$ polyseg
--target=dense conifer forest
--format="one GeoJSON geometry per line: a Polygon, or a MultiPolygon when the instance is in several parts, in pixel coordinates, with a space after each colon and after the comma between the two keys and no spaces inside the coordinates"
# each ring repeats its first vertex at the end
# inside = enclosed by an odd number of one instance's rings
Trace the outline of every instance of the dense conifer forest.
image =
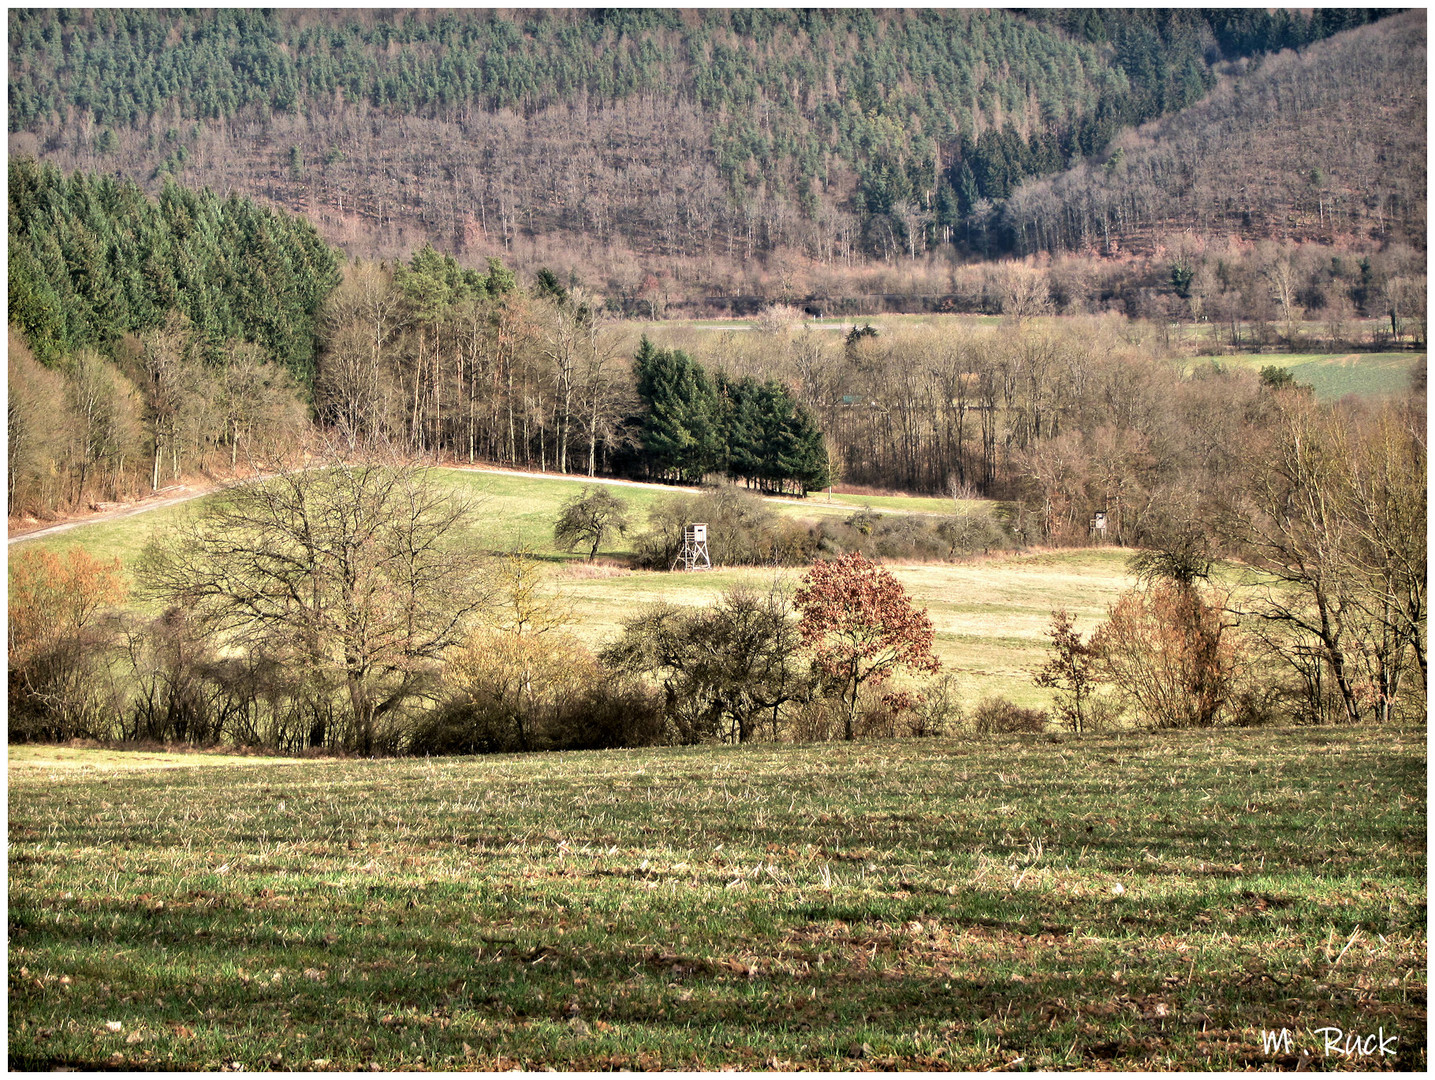
{"type": "MultiPolygon", "coordinates": [[[[1389,15],[1384,9],[1040,10],[437,11],[29,10],[10,12],[10,149],[75,169],[127,176],[156,193],[167,181],[247,194],[308,214],[325,237],[352,255],[405,260],[428,241],[474,266],[493,254],[530,273],[543,264],[578,270],[634,310],[736,293],[774,298],[851,293],[944,293],[939,261],[1109,244],[1114,232],[1129,249],[1124,199],[1113,213],[1065,211],[1078,227],[1057,229],[1043,222],[1049,196],[1028,194],[1029,182],[1093,162],[1101,179],[1120,169],[1108,155],[1121,132],[1190,107],[1270,53],[1300,49],[1389,15]]],[[[1395,213],[1384,199],[1378,241],[1420,234],[1403,178],[1395,213]]],[[[1283,202],[1234,221],[1251,239],[1279,237],[1269,221],[1283,202]]],[[[1359,62],[1339,76],[1347,97],[1360,82],[1359,62]]],[[[1374,228],[1362,211],[1352,221],[1357,237],[1374,228]]],[[[1371,59],[1398,41],[1368,44],[1371,59]]]]}
{"type": "Polygon", "coordinates": [[[1265,389],[1237,373],[1212,369],[1195,378],[1171,355],[1170,324],[1203,323],[1202,351],[1409,346],[1424,340],[1424,23],[1418,11],[662,11],[440,12],[35,10],[10,13],[10,496],[12,513],[47,513],[155,490],[193,470],[228,465],[308,424],[455,460],[692,481],[721,474],[765,490],[804,490],[831,480],[1024,500],[1046,538],[1079,539],[1090,504],[1130,505],[1130,543],[1161,533],[1208,456],[1197,415],[1213,392],[1258,407],[1265,389]],[[900,307],[1002,314],[1002,333],[813,334],[802,318],[900,307]],[[744,341],[725,334],[678,350],[635,341],[611,316],[662,317],[685,309],[764,314],[744,341]],[[1039,322],[1049,314],[1094,317],[1074,329],[1039,322]],[[1114,415],[1139,443],[1107,445],[1114,415]],[[1111,488],[1118,473],[1142,504],[1111,488]]]}
{"type": "Polygon", "coordinates": [[[9,167],[9,318],[22,329],[39,359],[49,361],[88,346],[108,351],[121,336],[155,330],[175,311],[187,318],[211,356],[236,339],[261,345],[302,381],[313,379],[316,322],[322,302],[339,282],[339,259],[306,220],[234,195],[225,198],[166,182],[157,199],[150,199],[135,183],[79,172],[66,176],[54,167],[19,158],[9,167]]]}

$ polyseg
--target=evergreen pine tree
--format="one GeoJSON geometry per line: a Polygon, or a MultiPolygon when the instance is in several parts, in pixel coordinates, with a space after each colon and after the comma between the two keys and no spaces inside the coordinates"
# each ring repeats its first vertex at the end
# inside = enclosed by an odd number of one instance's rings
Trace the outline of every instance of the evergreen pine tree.
{"type": "Polygon", "coordinates": [[[644,335],[635,359],[636,390],[644,409],[640,424],[640,442],[649,473],[675,477],[682,482],[696,482],[723,465],[723,445],[719,425],[721,409],[716,390],[701,366],[680,350],[655,349],[644,335]]]}

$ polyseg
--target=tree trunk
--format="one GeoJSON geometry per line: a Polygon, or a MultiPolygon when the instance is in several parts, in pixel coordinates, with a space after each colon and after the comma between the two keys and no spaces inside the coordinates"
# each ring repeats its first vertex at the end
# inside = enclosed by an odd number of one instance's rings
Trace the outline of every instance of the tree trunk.
{"type": "Polygon", "coordinates": [[[348,673],[348,690],[358,736],[357,749],[364,756],[372,756],[375,715],[375,705],[370,699],[359,673],[352,670],[348,673]]]}

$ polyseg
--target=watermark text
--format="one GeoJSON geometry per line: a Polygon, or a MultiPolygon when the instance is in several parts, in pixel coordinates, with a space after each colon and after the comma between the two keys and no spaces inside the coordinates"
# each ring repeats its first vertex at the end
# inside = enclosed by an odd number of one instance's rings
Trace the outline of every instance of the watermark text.
{"type": "MultiPolygon", "coordinates": [[[[1349,1059],[1394,1055],[1397,1039],[1395,1035],[1386,1036],[1382,1026],[1374,1033],[1347,1032],[1335,1026],[1326,1026],[1309,1031],[1321,1057],[1339,1056],[1349,1059]]],[[[1298,1052],[1297,1033],[1287,1028],[1261,1031],[1263,1051],[1268,1055],[1294,1054],[1298,1052]]]]}

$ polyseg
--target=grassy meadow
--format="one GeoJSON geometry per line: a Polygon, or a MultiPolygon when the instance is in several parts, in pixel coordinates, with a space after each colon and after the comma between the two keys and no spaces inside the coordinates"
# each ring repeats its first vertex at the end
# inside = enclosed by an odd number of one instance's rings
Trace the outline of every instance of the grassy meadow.
{"type": "MultiPolygon", "coordinates": [[[[9,1061],[12,1069],[330,1070],[389,1069],[1234,1069],[1266,1066],[1420,1070],[1426,1065],[1426,749],[1423,729],[1264,729],[1200,733],[1014,736],[375,761],[22,746],[9,757],[9,1061]],[[1386,1035],[1389,1055],[1324,1056],[1316,1028],[1386,1035]],[[1262,1031],[1291,1030],[1292,1049],[1268,1050],[1262,1031]]],[[[967,704],[998,692],[1026,705],[1046,704],[1029,673],[1043,661],[1051,608],[1066,607],[1087,631],[1130,581],[1121,549],[1030,552],[891,568],[937,626],[937,650],[967,704]]],[[[478,503],[477,523],[462,542],[489,550],[528,549],[549,564],[551,587],[567,599],[573,631],[592,647],[617,637],[623,619],[652,600],[704,604],[731,584],[767,585],[775,571],[749,568],[687,574],[629,571],[615,549],[595,566],[552,548],[551,522],[582,480],[443,469],[442,482],[478,503]]],[[[84,547],[132,566],[148,537],[188,509],[168,507],[10,546],[84,547]]],[[[900,508],[943,513],[950,501],[825,495],[771,505],[796,517],[900,508]]],[[[637,521],[672,489],[624,487],[637,521]]]]}
{"type": "MultiPolygon", "coordinates": [[[[1126,570],[1127,553],[1116,548],[987,556],[963,562],[896,564],[889,567],[919,607],[926,607],[936,630],[935,650],[945,669],[957,673],[959,693],[971,704],[988,695],[1002,694],[1023,705],[1044,706],[1049,693],[1032,685],[1031,674],[1045,660],[1052,609],[1065,606],[1084,633],[1106,617],[1107,608],[1132,581],[1126,570]]],[[[655,572],[594,572],[577,563],[558,573],[557,585],[571,606],[576,634],[592,647],[619,636],[622,621],[643,604],[664,600],[675,603],[700,604],[709,602],[723,589],[742,582],[763,589],[777,576],[795,585],[800,579],[801,570],[722,569],[700,574],[670,574],[655,572]]]]}
{"type": "Polygon", "coordinates": [[[85,770],[39,752],[11,762],[9,781],[9,1064],[12,1069],[875,1069],[1233,1069],[1283,1067],[1422,1070],[1426,1065],[1426,754],[1424,730],[1262,730],[1232,732],[918,740],[801,747],[717,747],[501,757],[154,768],[147,758],[85,770]],[[1317,1028],[1386,1035],[1388,1055],[1324,1057],[1317,1028]],[[1292,1051],[1265,1049],[1262,1031],[1290,1029],[1292,1051]]]}
{"type": "MultiPolygon", "coordinates": [[[[1106,609],[1132,581],[1124,568],[1128,552],[1110,548],[992,555],[958,562],[895,564],[890,567],[920,607],[926,606],[937,630],[936,651],[947,669],[958,673],[958,691],[972,702],[991,694],[1002,694],[1023,705],[1044,706],[1050,694],[1032,685],[1031,674],[1043,661],[1052,609],[1066,607],[1084,633],[1105,617],[1106,609]]],[[[476,505],[475,524],[459,542],[489,551],[527,550],[551,565],[551,585],[570,605],[572,633],[593,649],[619,637],[623,621],[644,604],[662,600],[690,604],[708,604],[724,589],[741,582],[765,589],[777,575],[795,586],[802,575],[800,569],[722,568],[699,574],[635,571],[619,565],[631,553],[631,540],[620,539],[600,552],[600,566],[588,566],[579,555],[555,550],[551,528],[563,502],[582,489],[583,479],[443,469],[440,481],[476,505]]],[[[78,543],[96,556],[119,557],[128,576],[148,539],[194,507],[194,503],[91,524],[11,546],[12,555],[33,545],[61,552],[78,543]]],[[[879,512],[945,513],[953,508],[951,499],[833,494],[822,492],[804,501],[771,499],[769,505],[781,515],[811,519],[825,514],[845,518],[865,506],[879,512]]],[[[629,503],[635,527],[641,530],[654,503],[673,494],[673,489],[648,486],[613,488],[629,503]]]]}
{"type": "Polygon", "coordinates": [[[1284,367],[1300,383],[1310,385],[1317,400],[1331,402],[1350,395],[1373,398],[1402,396],[1409,392],[1412,371],[1427,358],[1425,353],[1389,352],[1383,353],[1320,354],[1240,354],[1215,358],[1219,363],[1232,367],[1243,367],[1257,372],[1268,366],[1284,367]]]}
{"type": "MultiPolygon", "coordinates": [[[[557,561],[580,559],[584,553],[559,552],[553,545],[552,527],[563,503],[580,492],[589,481],[578,475],[528,474],[460,468],[439,468],[439,481],[474,503],[479,521],[467,536],[467,542],[494,552],[525,548],[541,558],[557,561]]],[[[153,533],[174,524],[193,504],[163,505],[143,513],[98,520],[31,540],[18,538],[10,544],[12,551],[29,545],[59,551],[78,543],[96,555],[119,557],[126,568],[130,568],[153,533]]],[[[799,497],[768,498],[767,505],[780,514],[797,518],[846,517],[864,508],[878,512],[951,513],[957,504],[950,498],[897,495],[858,495],[823,491],[799,497]]],[[[635,531],[641,531],[653,506],[659,501],[694,489],[655,485],[622,485],[611,488],[628,502],[635,531]]],[[[629,556],[633,551],[621,539],[601,550],[602,556],[629,556]]]]}

